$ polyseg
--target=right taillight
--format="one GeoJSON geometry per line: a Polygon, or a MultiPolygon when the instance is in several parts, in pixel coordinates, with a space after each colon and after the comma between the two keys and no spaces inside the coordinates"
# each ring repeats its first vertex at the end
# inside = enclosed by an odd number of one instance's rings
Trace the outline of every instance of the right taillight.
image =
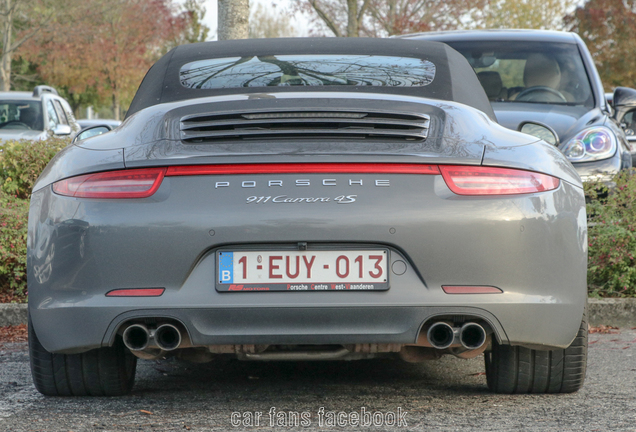
{"type": "Polygon", "coordinates": [[[545,174],[528,171],[495,167],[439,165],[439,169],[449,189],[456,194],[463,195],[495,195],[522,194],[542,192],[553,190],[559,186],[559,179],[545,174]]]}

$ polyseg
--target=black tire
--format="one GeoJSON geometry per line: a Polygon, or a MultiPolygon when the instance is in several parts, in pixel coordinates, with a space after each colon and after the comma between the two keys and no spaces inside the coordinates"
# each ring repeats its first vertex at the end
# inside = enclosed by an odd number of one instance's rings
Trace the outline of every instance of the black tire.
{"type": "Polygon", "coordinates": [[[516,393],[570,393],[578,391],[583,385],[586,373],[588,338],[587,311],[586,309],[577,336],[569,347],[565,349],[546,351],[535,350],[516,346],[500,345],[493,340],[491,351],[485,354],[485,363],[488,388],[493,392],[509,394],[516,393]]]}
{"type": "Polygon", "coordinates": [[[32,376],[36,389],[41,393],[48,396],[118,396],[128,394],[132,389],[134,382],[137,358],[124,346],[121,338],[117,337],[114,346],[96,349],[80,354],[57,354],[48,352],[40,343],[34,330],[30,319],[28,328],[29,336],[29,351],[32,376]]]}

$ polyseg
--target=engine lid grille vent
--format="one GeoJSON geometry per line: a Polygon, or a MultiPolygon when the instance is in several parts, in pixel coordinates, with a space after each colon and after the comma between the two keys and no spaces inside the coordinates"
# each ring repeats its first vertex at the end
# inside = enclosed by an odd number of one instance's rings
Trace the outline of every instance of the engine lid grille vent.
{"type": "Polygon", "coordinates": [[[407,141],[424,141],[428,133],[430,118],[426,115],[420,115],[380,112],[334,111],[263,111],[265,112],[208,114],[190,115],[182,118],[180,124],[181,140],[187,143],[206,143],[253,140],[284,139],[302,140],[339,139],[372,139],[407,141]]]}

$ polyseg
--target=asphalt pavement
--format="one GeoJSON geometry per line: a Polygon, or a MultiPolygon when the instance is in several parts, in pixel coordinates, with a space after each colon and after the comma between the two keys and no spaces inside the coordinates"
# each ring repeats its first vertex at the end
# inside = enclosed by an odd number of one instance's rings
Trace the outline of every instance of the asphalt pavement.
{"type": "Polygon", "coordinates": [[[290,362],[262,363],[222,360],[198,365],[169,360],[158,362],[140,360],[133,394],[117,398],[54,398],[42,396],[34,389],[30,375],[26,343],[6,344],[0,348],[0,431],[101,431],[246,430],[251,431],[338,430],[513,431],[636,431],[636,330],[621,329],[620,334],[590,334],[588,378],[583,389],[577,393],[566,395],[495,395],[487,391],[482,358],[462,360],[451,357],[415,365],[389,360],[338,362],[290,362]]]}

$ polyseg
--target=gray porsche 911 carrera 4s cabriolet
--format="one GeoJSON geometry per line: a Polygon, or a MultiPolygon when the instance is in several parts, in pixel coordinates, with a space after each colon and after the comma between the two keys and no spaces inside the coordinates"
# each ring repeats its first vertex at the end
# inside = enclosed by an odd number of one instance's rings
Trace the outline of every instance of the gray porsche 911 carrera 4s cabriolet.
{"type": "Polygon", "coordinates": [[[584,382],[587,350],[586,299],[587,229],[582,180],[560,150],[540,139],[501,127],[473,70],[463,56],[444,44],[417,40],[307,39],[212,42],[177,47],[154,64],[142,83],[120,128],[69,145],[51,161],[33,188],[28,228],[29,348],[35,387],[46,395],[120,395],[132,390],[137,358],[157,359],[172,355],[199,362],[230,355],[242,360],[329,360],[391,356],[415,363],[449,354],[469,359],[484,353],[488,388],[503,393],[561,393],[577,391],[584,382]]]}

